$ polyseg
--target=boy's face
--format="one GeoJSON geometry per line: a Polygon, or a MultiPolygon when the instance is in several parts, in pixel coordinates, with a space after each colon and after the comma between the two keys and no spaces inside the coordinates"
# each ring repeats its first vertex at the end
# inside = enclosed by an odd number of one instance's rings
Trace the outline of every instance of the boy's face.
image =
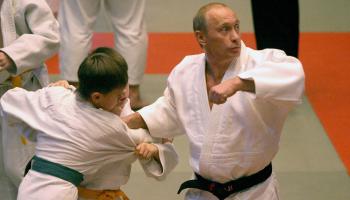
{"type": "Polygon", "coordinates": [[[127,84],[126,86],[121,88],[117,88],[108,93],[104,94],[98,92],[94,92],[91,96],[92,103],[93,103],[95,107],[108,111],[115,113],[119,113],[122,109],[127,101],[127,99],[129,95],[129,87],[127,84]]]}

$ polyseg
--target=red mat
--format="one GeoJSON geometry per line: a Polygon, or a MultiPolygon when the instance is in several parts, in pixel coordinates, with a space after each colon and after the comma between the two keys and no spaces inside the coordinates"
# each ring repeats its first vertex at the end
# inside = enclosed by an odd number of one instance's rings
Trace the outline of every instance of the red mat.
{"type": "MultiPolygon", "coordinates": [[[[337,152],[350,174],[350,135],[347,130],[350,130],[350,78],[348,77],[350,73],[350,33],[302,33],[300,40],[300,58],[303,64],[306,75],[306,93],[316,113],[325,129],[337,152]]],[[[149,33],[149,46],[146,73],[159,74],[168,74],[173,67],[186,55],[193,54],[201,52],[200,48],[194,39],[192,33],[149,33]]],[[[109,33],[95,33],[94,38],[93,47],[100,46],[106,46],[113,47],[113,35],[109,33]]],[[[57,55],[47,62],[49,69],[49,73],[54,74],[59,73],[57,55]]],[[[256,47],[253,33],[243,33],[242,37],[248,47],[256,47]]]]}

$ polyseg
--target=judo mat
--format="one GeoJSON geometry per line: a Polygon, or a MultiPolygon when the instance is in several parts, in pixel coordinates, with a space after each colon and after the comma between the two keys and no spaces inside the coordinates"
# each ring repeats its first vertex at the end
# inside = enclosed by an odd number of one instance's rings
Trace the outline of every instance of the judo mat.
{"type": "MultiPolygon", "coordinates": [[[[301,33],[300,44],[300,58],[303,64],[306,75],[306,94],[303,99],[303,103],[291,112],[284,126],[279,151],[273,162],[273,167],[279,181],[280,189],[280,198],[286,200],[309,200],[313,199],[324,200],[350,200],[350,178],[349,174],[350,168],[349,157],[350,136],[346,133],[350,125],[349,107],[350,89],[346,88],[350,85],[350,79],[346,77],[349,73],[350,33],[301,33]]],[[[146,72],[141,87],[142,97],[149,102],[153,102],[161,95],[166,85],[166,79],[169,72],[185,55],[202,52],[194,39],[192,33],[187,32],[181,33],[150,33],[149,35],[149,46],[146,72]]],[[[175,137],[174,143],[179,155],[180,160],[178,165],[166,180],[160,182],[149,178],[144,173],[141,166],[135,162],[133,166],[129,182],[122,188],[130,198],[136,200],[140,199],[161,200],[183,199],[184,192],[180,195],[176,194],[179,185],[184,181],[190,179],[193,175],[188,162],[189,150],[186,136],[175,137]]],[[[100,32],[94,35],[93,48],[100,46],[106,46],[113,47],[113,34],[100,32]]],[[[48,61],[50,77],[53,81],[59,79],[58,59],[57,55],[48,61]]],[[[255,48],[254,33],[243,33],[242,37],[248,47],[255,48]]]]}

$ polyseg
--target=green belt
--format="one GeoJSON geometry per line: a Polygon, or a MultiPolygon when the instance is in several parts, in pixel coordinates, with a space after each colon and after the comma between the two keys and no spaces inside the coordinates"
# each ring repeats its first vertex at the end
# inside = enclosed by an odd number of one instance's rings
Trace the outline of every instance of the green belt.
{"type": "Polygon", "coordinates": [[[77,171],[57,163],[52,162],[41,158],[36,156],[34,156],[32,160],[32,164],[31,169],[33,170],[41,173],[50,175],[64,180],[69,182],[75,185],[75,186],[79,186],[82,181],[83,181],[83,174],[77,171]]]}

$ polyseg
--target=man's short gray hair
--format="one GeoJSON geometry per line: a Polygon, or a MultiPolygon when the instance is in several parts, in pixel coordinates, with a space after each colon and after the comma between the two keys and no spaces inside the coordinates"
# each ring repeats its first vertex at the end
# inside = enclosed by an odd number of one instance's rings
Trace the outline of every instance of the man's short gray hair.
{"type": "Polygon", "coordinates": [[[199,31],[204,31],[206,34],[207,30],[207,24],[205,16],[208,10],[209,10],[214,7],[228,7],[228,6],[222,3],[218,3],[217,2],[213,3],[210,3],[203,6],[199,9],[193,19],[193,28],[194,32],[199,31]]]}

